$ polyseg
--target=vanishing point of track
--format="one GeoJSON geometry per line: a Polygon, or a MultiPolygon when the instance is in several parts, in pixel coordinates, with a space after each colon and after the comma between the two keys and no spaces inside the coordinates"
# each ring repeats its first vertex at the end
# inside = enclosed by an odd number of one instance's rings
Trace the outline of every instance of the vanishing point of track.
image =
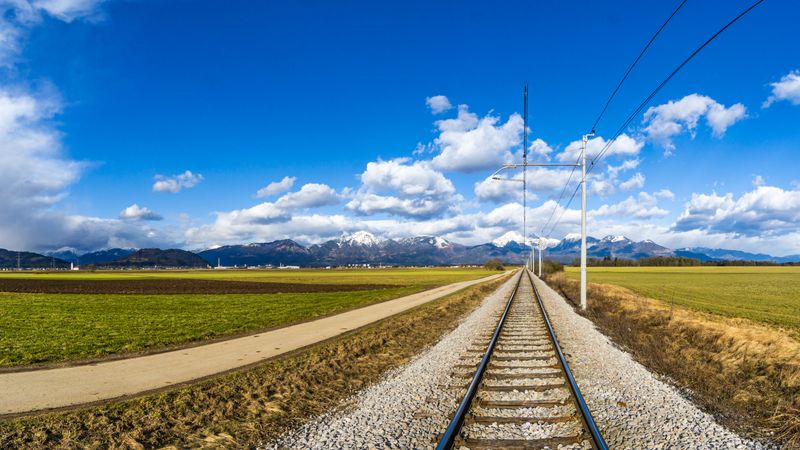
{"type": "Polygon", "coordinates": [[[466,393],[436,449],[464,448],[475,449],[586,449],[605,450],[607,447],[596,426],[567,364],[529,271],[524,269],[517,279],[516,285],[494,331],[480,336],[459,365],[454,368],[453,378],[455,383],[451,388],[466,389],[466,393]]]}

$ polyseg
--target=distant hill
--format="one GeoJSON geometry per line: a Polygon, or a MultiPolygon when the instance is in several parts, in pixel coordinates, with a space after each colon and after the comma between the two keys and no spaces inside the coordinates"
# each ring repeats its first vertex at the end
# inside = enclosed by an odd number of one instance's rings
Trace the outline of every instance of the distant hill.
{"type": "Polygon", "coordinates": [[[109,249],[92,252],[81,255],[77,257],[77,261],[81,264],[99,264],[114,261],[130,255],[136,251],[136,249],[132,249],[112,248],[114,249],[109,249]]]}
{"type": "Polygon", "coordinates": [[[706,255],[714,260],[721,260],[725,261],[738,260],[750,261],[771,262],[781,263],[794,262],[800,262],[800,255],[791,255],[782,257],[778,257],[761,253],[753,253],[735,250],[725,249],[716,249],[701,247],[678,249],[676,252],[693,252],[691,253],[706,255]]]}
{"type": "Polygon", "coordinates": [[[70,263],[61,259],[30,252],[23,252],[11,251],[4,249],[0,249],[0,269],[14,269],[18,267],[18,262],[21,269],[48,269],[52,268],[63,269],[70,267],[70,263]]]}
{"type": "Polygon", "coordinates": [[[154,268],[158,267],[163,268],[177,267],[186,268],[205,268],[208,264],[203,258],[189,251],[174,249],[163,250],[154,248],[138,250],[125,256],[112,261],[98,264],[99,267],[120,268],[154,268]]]}
{"type": "Polygon", "coordinates": [[[312,264],[313,258],[309,250],[291,240],[280,240],[268,243],[256,243],[245,245],[234,245],[224,246],[199,252],[199,256],[210,265],[215,266],[219,263],[224,266],[236,266],[281,265],[297,265],[306,266],[312,264]]]}
{"type": "MultiPolygon", "coordinates": [[[[242,245],[226,245],[193,253],[182,250],[145,249],[141,250],[115,248],[79,255],[71,251],[62,251],[52,254],[64,257],[54,259],[33,253],[22,253],[23,268],[50,268],[54,260],[56,268],[68,268],[71,256],[84,267],[91,264],[101,268],[130,268],[179,267],[196,268],[209,266],[236,266],[295,265],[305,267],[343,266],[356,264],[412,266],[470,264],[480,265],[495,257],[507,264],[523,264],[531,247],[524,244],[519,233],[510,232],[489,243],[467,246],[436,236],[420,236],[398,239],[380,239],[365,230],[317,244],[304,246],[290,239],[242,245]]],[[[777,257],[770,255],[733,250],[698,247],[673,250],[649,240],[635,241],[620,235],[610,235],[599,239],[587,235],[587,256],[591,258],[629,259],[636,260],[655,257],[684,257],[712,263],[736,260],[783,263],[800,262],[800,255],[777,257]]],[[[571,264],[580,255],[580,235],[570,234],[559,240],[549,239],[549,246],[545,251],[545,258],[571,264]]],[[[16,268],[16,253],[0,249],[0,268],[16,268]]],[[[535,242],[538,238],[534,236],[530,239],[535,242]]]]}

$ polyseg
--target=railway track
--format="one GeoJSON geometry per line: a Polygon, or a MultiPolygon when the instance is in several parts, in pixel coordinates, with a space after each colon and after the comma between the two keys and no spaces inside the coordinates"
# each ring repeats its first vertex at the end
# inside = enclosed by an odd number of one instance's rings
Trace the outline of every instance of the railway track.
{"type": "Polygon", "coordinates": [[[523,270],[496,327],[492,332],[482,334],[454,369],[452,389],[467,390],[437,448],[441,450],[453,448],[486,449],[607,449],[573,378],[548,319],[529,272],[523,270]]]}

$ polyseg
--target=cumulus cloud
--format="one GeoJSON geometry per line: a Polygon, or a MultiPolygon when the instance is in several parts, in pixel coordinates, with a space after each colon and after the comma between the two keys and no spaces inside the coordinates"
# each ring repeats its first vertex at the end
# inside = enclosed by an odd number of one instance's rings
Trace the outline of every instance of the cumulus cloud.
{"type": "Polygon", "coordinates": [[[431,110],[433,114],[439,114],[453,108],[449,100],[446,96],[442,95],[436,95],[434,96],[426,98],[426,104],[431,110]]]}
{"type": "Polygon", "coordinates": [[[146,207],[141,207],[135,203],[120,211],[119,218],[123,220],[133,220],[158,221],[163,219],[163,217],[155,213],[146,207]]]}
{"type": "Polygon", "coordinates": [[[669,212],[667,210],[657,207],[658,200],[655,195],[644,192],[640,192],[637,196],[631,196],[615,204],[605,204],[598,208],[589,212],[592,217],[605,217],[609,216],[630,217],[641,219],[648,219],[666,216],[669,212]]]}
{"type": "Polygon", "coordinates": [[[155,182],[152,187],[153,192],[160,192],[177,193],[184,189],[188,189],[194,187],[203,180],[203,176],[200,174],[195,174],[188,170],[181,174],[171,176],[159,175],[161,174],[155,176],[155,182]]]}
{"type": "Polygon", "coordinates": [[[299,191],[286,194],[278,199],[275,203],[277,207],[286,209],[303,208],[312,208],[338,204],[341,199],[334,189],[327,185],[315,183],[310,183],[302,186],[299,191]]]}
{"type": "Polygon", "coordinates": [[[399,158],[394,160],[372,162],[368,163],[366,169],[360,177],[364,186],[374,191],[384,191],[389,190],[398,192],[405,196],[443,196],[455,193],[455,188],[452,182],[441,173],[433,168],[428,161],[412,161],[408,158],[399,158]]]}
{"type": "Polygon", "coordinates": [[[102,18],[100,7],[102,0],[12,0],[0,2],[0,66],[11,67],[22,49],[20,42],[27,34],[31,28],[42,21],[43,16],[50,16],[63,21],[68,22],[78,19],[94,21],[102,18]]]}
{"type": "MultiPolygon", "coordinates": [[[[522,198],[522,183],[523,176],[521,170],[505,171],[500,176],[501,180],[494,179],[490,176],[474,184],[474,191],[478,199],[482,201],[502,202],[503,201],[518,200],[522,198]]],[[[530,167],[527,172],[528,199],[537,199],[536,193],[560,191],[570,178],[570,169],[554,169],[542,167],[530,167]]],[[[579,178],[572,172],[571,182],[575,182],[579,178]]]]}
{"type": "Polygon", "coordinates": [[[674,200],[675,196],[673,192],[668,189],[661,189],[661,190],[654,192],[653,195],[658,198],[672,200],[674,200]]]}
{"type": "Polygon", "coordinates": [[[772,186],[757,186],[754,190],[746,193],[737,199],[731,192],[721,196],[715,193],[707,194],[693,194],[690,201],[686,203],[684,209],[671,229],[678,231],[698,230],[716,233],[724,233],[740,236],[778,236],[798,231],[797,227],[800,222],[800,190],[786,190],[772,186]]]}
{"type": "Polygon", "coordinates": [[[545,141],[540,138],[535,138],[529,146],[529,150],[530,154],[534,156],[538,156],[542,159],[549,159],[550,154],[553,152],[553,148],[548,145],[545,141]]]}
{"type": "Polygon", "coordinates": [[[361,176],[362,186],[352,196],[352,200],[346,204],[346,208],[362,215],[385,213],[408,217],[429,218],[456,210],[456,204],[462,198],[457,194],[453,183],[440,172],[433,168],[429,161],[412,161],[406,157],[385,161],[370,162],[361,176]]]}
{"type": "Polygon", "coordinates": [[[511,201],[522,200],[522,184],[515,181],[522,181],[519,174],[514,181],[496,180],[490,176],[474,184],[474,192],[477,198],[481,201],[489,201],[497,203],[511,201]]]}
{"type": "Polygon", "coordinates": [[[777,101],[788,101],[794,105],[800,105],[800,71],[793,71],[785,75],[777,82],[771,83],[772,89],[772,94],[762,105],[763,108],[767,108],[777,101]]]}
{"type": "Polygon", "coordinates": [[[101,18],[99,7],[105,0],[35,0],[31,3],[34,8],[43,10],[50,15],[66,22],[70,22],[76,19],[81,19],[96,20],[101,18]]]}
{"type": "Polygon", "coordinates": [[[627,180],[619,183],[618,187],[620,191],[625,191],[639,189],[643,188],[645,183],[645,176],[638,172],[627,180]]]}
{"type": "Polygon", "coordinates": [[[739,102],[727,108],[710,97],[697,94],[690,94],[678,100],[674,100],[658,106],[650,107],[643,115],[644,132],[648,140],[658,143],[665,149],[665,154],[669,155],[675,148],[672,138],[685,131],[689,132],[694,139],[700,118],[705,117],[706,122],[711,129],[714,137],[721,138],[730,126],[746,117],[746,108],[739,102]]]}
{"type": "MultiPolygon", "coordinates": [[[[604,158],[615,156],[624,156],[628,157],[638,155],[645,143],[632,138],[623,132],[611,143],[606,151],[604,158]]],[[[582,143],[581,139],[570,142],[562,152],[557,155],[557,159],[562,162],[575,163],[579,158],[581,153],[582,143]]],[[[593,159],[598,156],[608,143],[601,135],[588,140],[586,146],[587,161],[593,159]]]]}
{"type": "Polygon", "coordinates": [[[284,178],[279,181],[269,183],[268,185],[258,190],[256,194],[256,198],[261,198],[276,195],[280,193],[285,192],[292,188],[296,180],[296,177],[285,176],[284,178]]]}
{"type": "Polygon", "coordinates": [[[505,123],[500,124],[500,118],[490,115],[480,118],[475,114],[469,111],[467,105],[459,105],[457,118],[436,121],[440,134],[434,141],[441,151],[433,160],[434,166],[442,170],[469,172],[493,168],[512,159],[511,149],[519,144],[523,126],[523,119],[517,114],[512,114],[505,123]]]}

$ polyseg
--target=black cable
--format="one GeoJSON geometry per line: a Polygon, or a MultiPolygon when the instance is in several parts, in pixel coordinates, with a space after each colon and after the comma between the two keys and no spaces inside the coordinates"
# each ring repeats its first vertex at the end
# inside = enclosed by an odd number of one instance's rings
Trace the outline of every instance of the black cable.
{"type": "Polygon", "coordinates": [[[568,209],[573,200],[581,186],[580,182],[576,187],[568,201],[566,205],[559,216],[559,217],[553,225],[548,234],[547,232],[546,238],[549,238],[554,231],[557,226],[565,213],[568,209]]]}
{"type": "Polygon", "coordinates": [[[587,173],[591,171],[597,163],[605,154],[611,146],[627,127],[630,123],[671,79],[689,62],[701,51],[728,28],[763,2],[765,0],[758,0],[729,22],[708,39],[693,52],[664,79],[645,99],[634,111],[606,144],[601,151],[591,162],[587,169],[587,173]]]}
{"type": "MultiPolygon", "coordinates": [[[[661,26],[641,51],[640,53],[630,66],[608,99],[600,113],[593,124],[592,129],[592,134],[613,99],[634,68],[649,48],[666,26],[688,0],[683,0],[661,26]]],[[[563,198],[569,184],[575,171],[576,167],[573,167],[571,172],[547,221],[541,228],[542,234],[551,222],[559,204],[563,198]]],[[[574,163],[577,164],[578,160],[574,163]]]]}
{"type": "Polygon", "coordinates": [[[608,99],[600,113],[591,128],[593,135],[598,124],[615,96],[634,68],[654,41],[655,41],[661,32],[688,0],[683,0],[667,19],[653,36],[630,66],[608,99]]]}

